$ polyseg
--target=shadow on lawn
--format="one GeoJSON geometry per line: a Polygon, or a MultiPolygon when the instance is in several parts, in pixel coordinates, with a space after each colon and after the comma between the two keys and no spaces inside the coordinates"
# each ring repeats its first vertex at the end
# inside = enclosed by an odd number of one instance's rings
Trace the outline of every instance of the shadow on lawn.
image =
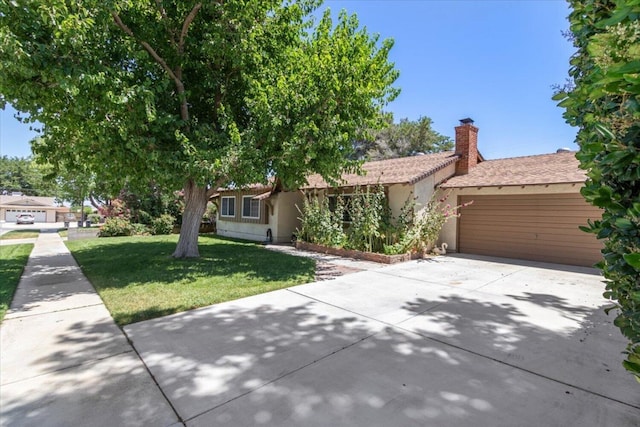
{"type": "Polygon", "coordinates": [[[200,236],[199,243],[200,257],[195,259],[175,259],[171,257],[176,245],[175,241],[152,241],[142,238],[129,241],[120,241],[115,238],[100,245],[74,249],[72,253],[91,280],[95,276],[109,277],[108,281],[92,282],[100,288],[116,288],[125,287],[132,283],[149,282],[172,283],[187,279],[196,279],[201,277],[230,276],[240,274],[249,279],[257,279],[268,282],[293,280],[304,274],[313,280],[314,262],[311,260],[271,251],[253,243],[238,241],[216,237],[200,236]]]}

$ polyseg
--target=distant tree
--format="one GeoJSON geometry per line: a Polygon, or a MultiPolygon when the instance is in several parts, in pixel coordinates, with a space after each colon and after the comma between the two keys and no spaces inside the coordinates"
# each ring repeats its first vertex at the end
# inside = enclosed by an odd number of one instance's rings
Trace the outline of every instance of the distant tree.
{"type": "Polygon", "coordinates": [[[614,322],[629,341],[624,366],[640,380],[640,3],[636,0],[571,0],[571,37],[577,50],[571,60],[570,84],[555,97],[566,110],[565,117],[568,123],[578,128],[577,141],[580,147],[577,156],[583,169],[587,171],[588,179],[582,193],[589,202],[603,209],[602,219],[591,222],[585,230],[594,233],[605,242],[602,261],[597,264],[607,279],[605,297],[613,301],[618,314],[614,322]]]}
{"type": "Polygon", "coordinates": [[[448,137],[440,134],[432,129],[432,120],[427,117],[421,117],[415,121],[404,118],[397,123],[393,123],[393,117],[392,113],[385,113],[385,126],[377,131],[372,131],[370,138],[358,141],[354,145],[354,157],[358,159],[377,160],[409,156],[421,153],[427,154],[450,150],[454,147],[454,142],[448,137]]]}
{"type": "Polygon", "coordinates": [[[144,186],[153,181],[162,187],[184,191],[185,206],[180,237],[173,257],[196,257],[199,225],[209,198],[220,186],[234,185],[238,187],[277,176],[281,187],[292,188],[302,184],[310,173],[319,173],[329,180],[336,180],[344,169],[357,166],[347,161],[352,141],[359,138],[359,129],[378,128],[381,109],[399,93],[392,86],[398,74],[387,58],[393,41],[382,41],[359,28],[358,19],[343,12],[335,24],[328,10],[316,23],[312,14],[322,2],[315,0],[146,1],[87,0],[83,1],[16,0],[0,2],[0,101],[8,102],[44,125],[42,143],[34,146],[34,151],[53,164],[60,164],[70,171],[85,167],[103,182],[144,186]]]}
{"type": "Polygon", "coordinates": [[[42,165],[38,164],[30,158],[11,157],[3,156],[0,159],[0,194],[10,194],[13,192],[19,192],[28,196],[40,196],[53,197],[57,196],[58,190],[57,181],[47,178],[52,169],[47,165],[42,165]]]}

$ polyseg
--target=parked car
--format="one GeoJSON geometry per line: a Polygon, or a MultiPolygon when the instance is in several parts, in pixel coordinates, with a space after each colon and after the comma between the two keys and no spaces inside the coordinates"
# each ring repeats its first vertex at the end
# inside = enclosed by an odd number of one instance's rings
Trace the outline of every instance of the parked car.
{"type": "Polygon", "coordinates": [[[17,215],[16,222],[18,224],[34,224],[35,220],[35,218],[33,214],[28,213],[25,213],[17,215]]]}

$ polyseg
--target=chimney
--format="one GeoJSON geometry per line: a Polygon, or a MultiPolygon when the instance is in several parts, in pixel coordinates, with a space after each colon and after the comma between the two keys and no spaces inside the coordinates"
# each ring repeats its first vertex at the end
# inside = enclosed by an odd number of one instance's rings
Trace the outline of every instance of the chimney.
{"type": "Polygon", "coordinates": [[[468,174],[471,169],[476,166],[478,157],[477,140],[478,128],[473,125],[474,121],[470,118],[460,119],[460,125],[455,128],[455,153],[461,157],[456,164],[456,175],[463,175],[468,174]]]}

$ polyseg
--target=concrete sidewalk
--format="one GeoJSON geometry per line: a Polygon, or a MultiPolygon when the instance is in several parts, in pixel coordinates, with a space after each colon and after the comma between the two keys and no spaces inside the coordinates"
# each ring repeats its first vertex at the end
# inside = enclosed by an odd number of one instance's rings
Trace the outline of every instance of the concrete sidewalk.
{"type": "Polygon", "coordinates": [[[0,426],[159,426],[182,425],[146,368],[121,331],[116,325],[92,286],[84,276],[55,230],[43,230],[36,242],[18,287],[11,308],[0,327],[0,426]]]}

